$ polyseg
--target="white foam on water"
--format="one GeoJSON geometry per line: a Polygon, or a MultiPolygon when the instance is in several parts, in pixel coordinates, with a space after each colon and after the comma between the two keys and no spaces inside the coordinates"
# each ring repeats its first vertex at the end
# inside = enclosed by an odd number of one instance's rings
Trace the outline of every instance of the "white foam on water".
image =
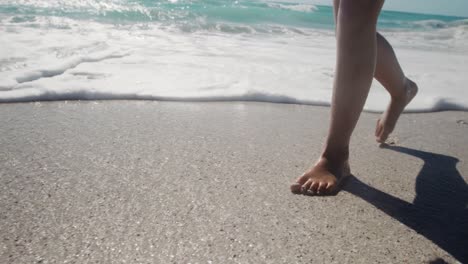
{"type": "MultiPolygon", "coordinates": [[[[45,100],[141,99],[153,100],[208,101],[256,101],[321,105],[330,105],[335,58],[335,34],[329,30],[301,29],[301,34],[286,30],[283,34],[242,33],[232,34],[207,30],[187,33],[177,29],[163,28],[153,23],[125,25],[116,25],[54,17],[38,17],[20,22],[12,22],[12,17],[1,17],[0,22],[0,102],[19,102],[45,100]]],[[[463,25],[422,32],[383,32],[395,48],[405,73],[419,84],[420,92],[406,110],[412,112],[448,110],[468,110],[468,89],[466,89],[468,66],[467,32],[463,25]]],[[[389,99],[388,93],[375,81],[365,107],[366,111],[381,111],[385,109],[389,99]]]]}
{"type": "Polygon", "coordinates": [[[278,8],[283,9],[300,12],[312,12],[317,10],[317,8],[315,5],[311,4],[291,4],[273,3],[267,3],[268,6],[272,8],[278,8]]]}
{"type": "Polygon", "coordinates": [[[457,27],[462,26],[468,26],[468,19],[462,19],[449,22],[445,22],[440,20],[436,20],[432,19],[433,20],[424,20],[411,22],[411,24],[413,24],[426,28],[430,29],[441,28],[457,27]]]}

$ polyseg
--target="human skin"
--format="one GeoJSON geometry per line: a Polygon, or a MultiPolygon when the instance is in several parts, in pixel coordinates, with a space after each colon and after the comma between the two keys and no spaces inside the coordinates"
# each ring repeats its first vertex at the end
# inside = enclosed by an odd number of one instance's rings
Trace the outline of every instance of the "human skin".
{"type": "Polygon", "coordinates": [[[376,133],[377,142],[383,142],[392,131],[403,109],[415,95],[417,91],[417,86],[405,76],[388,41],[376,31],[377,19],[383,4],[384,0],[334,0],[334,10],[336,26],[337,54],[331,111],[331,121],[323,152],[314,166],[300,177],[291,187],[291,192],[312,195],[326,195],[336,193],[342,180],[351,174],[348,161],[350,138],[361,113],[374,76],[385,87],[390,94],[392,99],[387,109],[377,122],[376,133]]]}

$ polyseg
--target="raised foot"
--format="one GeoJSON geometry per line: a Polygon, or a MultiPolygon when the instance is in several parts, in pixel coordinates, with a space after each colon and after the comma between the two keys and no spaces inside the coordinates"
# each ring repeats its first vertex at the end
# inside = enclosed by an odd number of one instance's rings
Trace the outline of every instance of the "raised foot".
{"type": "Polygon", "coordinates": [[[376,129],[375,131],[376,141],[380,143],[384,143],[387,138],[394,129],[399,117],[405,108],[411,101],[416,95],[418,91],[418,86],[412,81],[406,78],[405,85],[405,92],[401,96],[397,97],[392,97],[391,101],[387,109],[377,121],[376,129]]]}
{"type": "Polygon", "coordinates": [[[350,175],[350,168],[347,160],[343,162],[336,163],[330,162],[326,157],[321,157],[317,163],[312,168],[297,179],[296,182],[291,185],[291,191],[296,194],[313,195],[332,195],[336,194],[343,180],[350,175]]]}

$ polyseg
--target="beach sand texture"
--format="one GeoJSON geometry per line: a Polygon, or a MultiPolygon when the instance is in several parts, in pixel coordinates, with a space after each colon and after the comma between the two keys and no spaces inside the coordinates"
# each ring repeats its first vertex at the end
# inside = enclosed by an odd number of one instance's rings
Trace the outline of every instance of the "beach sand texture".
{"type": "Polygon", "coordinates": [[[395,145],[380,149],[373,136],[377,114],[363,113],[353,136],[351,152],[351,167],[354,176],[345,185],[344,190],[334,197],[310,197],[290,194],[289,184],[310,166],[320,152],[327,129],[329,108],[300,105],[234,102],[214,103],[190,103],[134,101],[69,102],[2,104],[0,111],[0,263],[431,263],[446,263],[468,262],[468,186],[468,112],[441,112],[421,114],[403,114],[391,139],[395,145]]]}

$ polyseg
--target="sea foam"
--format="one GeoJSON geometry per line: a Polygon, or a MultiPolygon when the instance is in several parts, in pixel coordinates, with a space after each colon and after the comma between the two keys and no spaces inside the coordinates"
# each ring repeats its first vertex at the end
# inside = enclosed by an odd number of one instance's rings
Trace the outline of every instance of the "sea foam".
{"type": "Polygon", "coordinates": [[[295,11],[302,12],[312,12],[318,9],[317,8],[315,5],[309,4],[288,4],[272,3],[268,3],[268,6],[273,8],[277,8],[295,11]]]}
{"type": "MultiPolygon", "coordinates": [[[[22,102],[46,100],[90,100],[125,99],[192,101],[253,101],[318,105],[329,106],[331,98],[335,59],[335,39],[333,30],[317,27],[265,22],[237,23],[235,15],[244,14],[235,7],[233,18],[229,20],[217,20],[200,17],[194,18],[197,23],[149,21],[112,23],[90,18],[82,19],[71,16],[41,15],[0,13],[0,102],[22,102]]],[[[383,33],[394,46],[405,73],[420,86],[420,93],[408,107],[406,111],[413,112],[448,110],[468,110],[468,92],[465,88],[467,80],[465,73],[468,69],[467,25],[463,20],[439,22],[421,20],[420,27],[434,27],[429,30],[394,28],[384,28],[383,33]],[[442,27],[436,23],[445,23],[442,27]]],[[[366,111],[384,111],[389,100],[388,92],[375,80],[365,107],[366,111]]],[[[302,10],[292,12],[313,15],[323,7],[302,6],[282,3],[302,10]]],[[[115,5],[106,10],[114,10],[125,7],[124,2],[109,1],[115,5]]],[[[145,9],[144,12],[154,15],[154,10],[145,9]]],[[[259,4],[252,8],[264,8],[259,4]]],[[[182,5],[182,0],[173,4],[182,5]]],[[[277,6],[272,8],[281,9],[285,7],[277,6]]]]}

